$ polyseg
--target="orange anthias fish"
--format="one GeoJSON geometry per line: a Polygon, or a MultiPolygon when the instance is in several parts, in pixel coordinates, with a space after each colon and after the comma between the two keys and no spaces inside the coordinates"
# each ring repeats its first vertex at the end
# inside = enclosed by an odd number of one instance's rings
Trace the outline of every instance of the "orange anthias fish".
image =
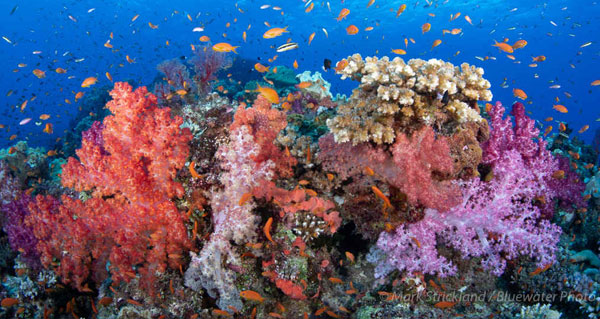
{"type": "Polygon", "coordinates": [[[41,79],[42,78],[44,78],[46,76],[44,71],[37,69],[35,69],[32,71],[35,76],[41,79]]]}
{"type": "Polygon", "coordinates": [[[350,12],[350,10],[346,8],[343,8],[340,12],[336,20],[339,21],[343,20],[350,12]]]}
{"type": "Polygon", "coordinates": [[[558,104],[553,106],[553,109],[561,113],[568,113],[568,109],[563,105],[558,104]]]}
{"type": "Polygon", "coordinates": [[[399,55],[403,55],[406,54],[406,51],[402,49],[393,49],[392,52],[399,55]]]}
{"type": "Polygon", "coordinates": [[[97,78],[95,77],[88,77],[82,82],[81,86],[82,88],[86,88],[97,83],[97,78]]]}
{"type": "Polygon", "coordinates": [[[271,216],[267,221],[264,227],[263,228],[264,233],[266,237],[269,241],[273,242],[270,232],[273,221],[273,219],[271,216]]]}
{"type": "Polygon", "coordinates": [[[257,301],[261,303],[264,301],[264,297],[263,297],[258,293],[252,290],[245,290],[240,292],[240,297],[241,297],[246,300],[257,301]]]}
{"type": "Polygon", "coordinates": [[[524,47],[528,44],[526,40],[517,40],[512,46],[513,49],[519,49],[524,47]]]}
{"type": "Polygon", "coordinates": [[[431,24],[429,23],[424,23],[421,28],[423,34],[429,31],[430,31],[431,27],[431,24]]]}
{"type": "Polygon", "coordinates": [[[359,30],[355,25],[351,25],[346,28],[346,31],[349,36],[350,35],[354,35],[358,33],[359,31],[359,30]]]}
{"type": "Polygon", "coordinates": [[[513,89],[513,94],[514,96],[519,98],[523,100],[527,99],[527,95],[523,90],[516,88],[513,89]]]}
{"type": "Polygon", "coordinates": [[[340,72],[347,66],[349,62],[347,60],[343,59],[338,62],[337,63],[335,68],[333,69],[337,72],[340,72]]]}
{"type": "Polygon", "coordinates": [[[50,123],[46,123],[45,128],[43,130],[44,133],[51,134],[53,133],[53,125],[50,123]]]}
{"type": "Polygon", "coordinates": [[[55,71],[56,73],[61,74],[65,74],[67,71],[65,69],[58,67],[60,68],[56,68],[55,71]]]}
{"type": "Polygon", "coordinates": [[[46,120],[50,118],[50,115],[46,114],[41,114],[43,115],[40,115],[39,119],[44,120],[46,120]]]}
{"type": "Polygon", "coordinates": [[[533,57],[532,56],[532,60],[535,62],[542,62],[546,60],[546,57],[543,55],[539,55],[541,56],[533,57]]]}
{"type": "Polygon", "coordinates": [[[269,67],[265,66],[260,63],[256,63],[254,66],[255,70],[259,72],[260,73],[264,73],[269,71],[269,67]]]}
{"type": "Polygon", "coordinates": [[[14,298],[4,298],[0,303],[1,306],[6,308],[11,307],[17,304],[19,304],[20,301],[18,299],[14,298]]]}
{"type": "Polygon", "coordinates": [[[513,53],[514,51],[513,47],[510,45],[504,42],[499,42],[495,41],[495,44],[491,46],[495,46],[497,47],[502,51],[506,52],[507,53],[513,53]]]}
{"type": "Polygon", "coordinates": [[[315,32],[314,32],[309,36],[308,45],[310,45],[315,36],[315,32]]]}
{"type": "Polygon", "coordinates": [[[396,13],[396,18],[397,18],[403,13],[406,8],[406,4],[402,4],[399,8],[396,13]]]}
{"type": "Polygon", "coordinates": [[[282,35],[284,33],[288,33],[287,29],[288,27],[287,26],[284,28],[272,28],[268,30],[263,34],[263,38],[267,39],[271,39],[282,35]]]}
{"type": "Polygon", "coordinates": [[[264,97],[271,103],[274,104],[278,104],[279,102],[279,97],[276,91],[273,89],[269,87],[262,87],[258,84],[257,92],[264,97]]]}
{"type": "Polygon", "coordinates": [[[306,82],[302,82],[296,85],[297,88],[300,89],[308,88],[308,87],[312,86],[313,83],[309,81],[304,81],[306,82]]]}
{"type": "Polygon", "coordinates": [[[383,200],[386,207],[392,207],[391,203],[388,197],[376,186],[372,186],[372,190],[376,196],[383,200]]]}
{"type": "Polygon", "coordinates": [[[444,309],[454,307],[454,306],[456,303],[457,302],[442,301],[437,303],[433,306],[440,309],[444,309]]]}
{"type": "Polygon", "coordinates": [[[434,40],[434,41],[431,48],[432,49],[438,46],[442,43],[442,40],[438,39],[434,40]]]}
{"type": "Polygon", "coordinates": [[[228,43],[221,42],[216,44],[212,46],[213,51],[218,52],[233,52],[237,54],[236,49],[240,46],[233,46],[228,43]]]}
{"type": "Polygon", "coordinates": [[[210,41],[210,38],[208,36],[204,35],[205,36],[202,36],[198,39],[202,42],[206,42],[210,41]]]}

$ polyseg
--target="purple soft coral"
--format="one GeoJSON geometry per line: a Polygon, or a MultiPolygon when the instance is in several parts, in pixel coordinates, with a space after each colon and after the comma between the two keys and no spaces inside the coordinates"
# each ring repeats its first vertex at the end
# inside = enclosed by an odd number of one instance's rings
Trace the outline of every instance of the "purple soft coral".
{"type": "MultiPolygon", "coordinates": [[[[439,255],[436,246],[436,240],[440,239],[448,246],[460,252],[464,258],[482,257],[482,266],[496,275],[501,275],[505,269],[506,261],[514,259],[520,255],[526,255],[536,260],[541,267],[554,262],[556,246],[560,233],[560,227],[540,218],[540,209],[532,204],[534,197],[538,194],[537,173],[530,170],[515,149],[502,153],[495,168],[495,177],[490,183],[475,179],[460,184],[464,194],[463,203],[443,213],[428,208],[424,219],[416,223],[403,226],[397,229],[395,233],[381,233],[377,246],[387,254],[387,261],[399,270],[416,271],[443,276],[451,275],[456,272],[456,267],[449,261],[439,255]]],[[[377,275],[382,277],[389,266],[379,265],[377,275]]]]}
{"type": "Polygon", "coordinates": [[[0,209],[4,214],[4,222],[3,229],[7,234],[11,248],[16,251],[18,250],[22,252],[21,259],[31,267],[38,268],[41,266],[40,261],[40,257],[36,247],[38,241],[33,234],[31,228],[26,226],[24,222],[26,216],[30,214],[28,206],[32,201],[31,197],[23,193],[16,199],[7,205],[3,205],[0,209]]]}

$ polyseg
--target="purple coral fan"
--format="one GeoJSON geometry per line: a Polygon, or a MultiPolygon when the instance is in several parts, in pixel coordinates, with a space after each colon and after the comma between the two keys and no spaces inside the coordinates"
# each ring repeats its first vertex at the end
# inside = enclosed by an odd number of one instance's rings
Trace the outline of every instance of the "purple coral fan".
{"type": "Polygon", "coordinates": [[[24,221],[26,216],[30,214],[30,211],[28,207],[32,200],[30,196],[23,193],[16,199],[7,205],[3,205],[0,208],[4,215],[4,222],[3,229],[7,234],[11,248],[16,251],[21,251],[22,255],[21,256],[22,260],[32,267],[37,268],[41,266],[40,261],[40,256],[36,248],[38,242],[33,233],[31,228],[25,225],[24,221]]]}
{"type": "Polygon", "coordinates": [[[231,60],[229,60],[225,54],[213,50],[205,47],[203,48],[197,48],[194,52],[195,56],[190,61],[194,68],[195,75],[194,78],[197,84],[198,88],[200,94],[206,94],[211,90],[211,86],[209,82],[217,80],[216,73],[222,69],[227,68],[231,65],[231,60]]]}
{"type": "Polygon", "coordinates": [[[175,90],[184,89],[186,85],[191,85],[190,76],[186,66],[178,59],[172,59],[164,61],[157,66],[158,71],[159,71],[165,75],[165,78],[169,85],[175,88],[175,90]]]}

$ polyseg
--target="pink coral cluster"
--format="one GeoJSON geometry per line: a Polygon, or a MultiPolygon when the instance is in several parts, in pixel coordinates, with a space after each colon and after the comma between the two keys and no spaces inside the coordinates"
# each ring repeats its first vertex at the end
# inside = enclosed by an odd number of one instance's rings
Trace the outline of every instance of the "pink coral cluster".
{"type": "Polygon", "coordinates": [[[377,176],[383,177],[387,183],[399,188],[413,205],[419,205],[444,211],[449,209],[458,202],[459,193],[456,186],[442,178],[444,174],[450,175],[453,169],[453,161],[449,155],[450,151],[445,137],[435,138],[434,130],[426,125],[409,137],[403,133],[398,134],[391,148],[391,154],[380,147],[375,147],[367,143],[362,143],[354,146],[349,142],[337,144],[331,134],[322,137],[319,142],[320,150],[319,157],[325,169],[336,172],[343,179],[350,177],[364,171],[365,167],[371,168],[377,176]]]}
{"type": "Polygon", "coordinates": [[[177,210],[170,198],[183,196],[183,186],[174,180],[177,170],[184,166],[188,154],[191,135],[187,129],[181,130],[182,119],[178,117],[172,118],[169,108],[158,108],[155,96],[142,87],[134,91],[128,83],[116,83],[111,93],[113,99],[106,106],[114,114],[105,118],[101,132],[102,145],[98,142],[99,132],[88,132],[82,142],[82,147],[77,152],[79,160],[71,157],[63,167],[62,182],[65,187],[71,187],[80,192],[88,192],[92,197],[84,201],[63,195],[60,202],[50,196],[38,196],[30,206],[31,213],[26,220],[39,242],[38,247],[43,265],[47,267],[53,264],[53,257],[61,260],[56,269],[65,282],[81,289],[90,274],[94,273],[94,280],[99,283],[108,275],[105,270],[108,261],[110,274],[114,281],[129,281],[138,275],[142,276],[141,284],[151,291],[156,274],[165,271],[167,266],[175,268],[182,264],[184,252],[192,247],[184,223],[185,216],[177,210]]]}

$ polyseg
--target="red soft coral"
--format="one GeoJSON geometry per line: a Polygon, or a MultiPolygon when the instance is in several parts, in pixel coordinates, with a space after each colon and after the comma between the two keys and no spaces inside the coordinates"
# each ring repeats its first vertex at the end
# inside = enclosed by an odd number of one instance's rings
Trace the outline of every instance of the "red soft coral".
{"type": "Polygon", "coordinates": [[[260,147],[260,153],[253,158],[258,164],[271,159],[276,165],[276,173],[282,177],[288,177],[293,174],[292,167],[297,164],[295,158],[286,154],[279,149],[273,142],[281,130],[287,126],[286,116],[283,112],[271,107],[271,103],[267,99],[262,96],[258,96],[251,108],[245,108],[243,103],[235,113],[234,120],[230,127],[231,132],[243,125],[248,126],[255,141],[260,147]]]}
{"type": "Polygon", "coordinates": [[[424,126],[410,137],[401,133],[397,135],[395,142],[391,149],[396,169],[403,173],[390,176],[391,183],[397,186],[406,194],[409,201],[413,203],[418,203],[426,207],[437,209],[443,211],[447,210],[459,203],[460,193],[456,185],[452,185],[450,181],[435,180],[434,173],[446,174],[450,175],[453,169],[453,159],[449,156],[450,150],[445,137],[436,138],[432,127],[424,126]]]}
{"type": "Polygon", "coordinates": [[[34,233],[38,239],[44,265],[49,266],[53,258],[60,259],[59,271],[64,281],[80,288],[92,268],[98,283],[105,279],[106,273],[103,269],[109,260],[112,279],[117,282],[134,278],[136,269],[143,279],[139,281],[150,290],[157,272],[164,272],[167,266],[176,267],[180,265],[182,256],[191,246],[184,224],[184,214],[180,213],[169,198],[183,195],[183,187],[174,180],[177,170],[184,166],[189,149],[190,131],[178,128],[182,122],[180,117],[171,118],[169,108],[157,108],[155,96],[148,93],[145,87],[133,91],[128,83],[116,83],[112,94],[113,100],[106,105],[114,115],[105,118],[101,145],[83,138],[82,148],[77,151],[79,159],[69,158],[68,163],[63,166],[62,182],[65,187],[72,187],[78,191],[90,191],[93,197],[85,201],[62,196],[62,205],[58,205],[54,198],[38,196],[35,203],[30,206],[32,213],[26,222],[34,228],[34,233]]]}
{"type": "Polygon", "coordinates": [[[376,175],[382,178],[388,183],[400,189],[413,205],[420,205],[442,211],[448,210],[459,202],[460,193],[457,186],[443,179],[451,175],[453,164],[448,144],[445,137],[435,138],[434,130],[426,125],[409,137],[403,133],[398,134],[391,148],[391,154],[382,147],[375,147],[368,143],[362,143],[354,146],[350,143],[335,143],[333,135],[329,134],[320,139],[319,144],[320,150],[318,158],[322,163],[324,169],[334,171],[343,179],[361,174],[366,167],[370,167],[376,175]]]}

